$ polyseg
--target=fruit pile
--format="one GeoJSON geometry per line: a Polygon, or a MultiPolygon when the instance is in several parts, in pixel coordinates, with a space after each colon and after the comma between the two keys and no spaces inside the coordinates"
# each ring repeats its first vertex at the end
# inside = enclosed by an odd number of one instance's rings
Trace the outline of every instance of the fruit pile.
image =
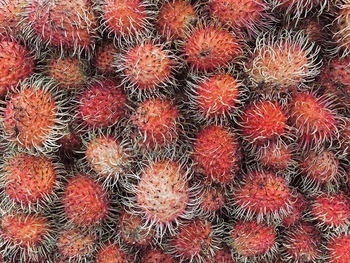
{"type": "Polygon", "coordinates": [[[41,262],[152,263],[188,262],[192,263],[285,262],[313,262],[350,263],[350,0],[59,0],[0,0],[0,19],[0,262],[29,263],[41,262]]]}

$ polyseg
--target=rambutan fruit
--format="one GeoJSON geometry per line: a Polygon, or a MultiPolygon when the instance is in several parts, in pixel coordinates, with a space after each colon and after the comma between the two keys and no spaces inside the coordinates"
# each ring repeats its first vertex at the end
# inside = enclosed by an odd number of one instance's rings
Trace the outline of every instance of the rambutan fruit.
{"type": "Polygon", "coordinates": [[[196,75],[192,74],[186,81],[188,87],[185,91],[187,92],[189,99],[188,105],[192,112],[193,119],[199,122],[208,122],[221,123],[227,120],[235,120],[235,119],[239,113],[238,109],[241,103],[245,88],[242,82],[239,78],[234,70],[196,75]]]}
{"type": "Polygon", "coordinates": [[[54,238],[53,236],[54,232],[53,224],[50,220],[47,215],[43,214],[8,211],[0,217],[0,247],[2,247],[3,255],[5,257],[17,258],[18,262],[30,262],[31,260],[36,261],[43,258],[47,261],[53,248],[54,238]]]}
{"type": "Polygon", "coordinates": [[[0,180],[2,187],[2,201],[5,207],[19,207],[23,210],[36,211],[49,207],[57,197],[57,191],[60,187],[60,183],[59,181],[64,172],[63,165],[57,162],[54,157],[48,157],[40,154],[36,155],[24,153],[13,153],[4,157],[1,166],[1,171],[2,175],[0,180]]]}
{"type": "Polygon", "coordinates": [[[121,122],[127,116],[127,109],[128,97],[118,82],[111,79],[102,79],[97,81],[93,81],[77,95],[75,110],[76,114],[75,118],[79,123],[80,129],[84,130],[86,129],[107,128],[115,125],[121,122]]]}
{"type": "Polygon", "coordinates": [[[139,173],[134,175],[136,182],[131,182],[135,179],[131,178],[124,184],[128,192],[133,193],[132,197],[124,196],[123,201],[126,207],[130,209],[132,213],[139,214],[144,220],[144,227],[149,228],[154,227],[156,235],[161,237],[166,233],[173,233],[177,225],[179,225],[181,219],[189,218],[197,203],[195,187],[189,185],[188,178],[192,176],[192,172],[189,167],[185,166],[186,160],[180,160],[175,157],[158,152],[159,155],[155,158],[150,157],[146,157],[145,164],[141,168],[139,173]]]}
{"type": "Polygon", "coordinates": [[[0,34],[9,34],[13,36],[17,36],[20,34],[21,30],[21,25],[20,25],[24,15],[27,2],[28,1],[22,0],[4,0],[0,2],[0,34]]]}
{"type": "Polygon", "coordinates": [[[308,38],[302,31],[296,32],[289,30],[283,30],[279,31],[273,30],[273,31],[261,34],[257,37],[254,49],[247,60],[244,64],[245,70],[248,75],[251,82],[251,92],[255,95],[261,96],[267,98],[275,98],[284,100],[284,97],[288,97],[290,92],[295,90],[300,84],[310,82],[318,75],[321,64],[318,60],[318,55],[320,48],[316,47],[314,43],[309,41],[308,38]]]}
{"type": "Polygon", "coordinates": [[[181,41],[180,50],[183,54],[185,60],[190,67],[190,70],[196,72],[210,72],[215,70],[220,67],[224,68],[238,59],[243,53],[243,41],[233,33],[216,24],[206,24],[203,22],[199,22],[198,25],[189,28],[186,32],[186,37],[181,41]]]}
{"type": "Polygon", "coordinates": [[[169,40],[176,41],[176,40],[184,38],[186,34],[185,33],[188,28],[189,27],[197,22],[198,18],[197,6],[191,3],[191,1],[185,0],[174,0],[170,1],[165,1],[159,9],[155,23],[155,27],[162,36],[169,40]]]}
{"type": "Polygon", "coordinates": [[[305,195],[300,192],[296,191],[295,195],[293,198],[290,213],[286,216],[284,217],[282,221],[282,225],[287,228],[297,224],[304,216],[309,206],[309,202],[306,198],[305,195]]]}
{"type": "Polygon", "coordinates": [[[350,256],[349,252],[350,248],[350,234],[348,233],[343,233],[332,237],[328,239],[328,241],[326,245],[325,246],[327,254],[327,262],[332,263],[348,263],[350,260],[350,256]]]}
{"type": "Polygon", "coordinates": [[[241,153],[240,145],[236,133],[227,127],[220,125],[211,124],[203,128],[198,132],[194,141],[191,156],[194,163],[194,171],[203,176],[204,181],[209,184],[215,182],[224,185],[232,183],[240,167],[241,153]]]}
{"type": "Polygon", "coordinates": [[[62,55],[55,51],[45,55],[44,61],[44,65],[41,65],[42,68],[40,70],[47,76],[53,79],[60,89],[77,89],[81,88],[86,85],[89,79],[88,72],[88,62],[84,59],[75,55],[66,54],[62,55]]]}
{"type": "Polygon", "coordinates": [[[179,108],[173,99],[169,99],[156,97],[145,99],[136,106],[136,110],[132,113],[130,119],[129,118],[130,130],[129,135],[133,143],[139,148],[145,150],[154,150],[166,147],[172,145],[177,142],[182,131],[182,117],[179,108]]]}
{"type": "Polygon", "coordinates": [[[64,214],[63,217],[68,219],[68,222],[74,226],[78,226],[84,228],[92,228],[104,221],[105,221],[109,214],[110,204],[109,196],[100,184],[89,177],[85,174],[81,173],[80,174],[76,174],[72,177],[67,179],[67,183],[64,188],[61,202],[64,214]]]}
{"type": "Polygon", "coordinates": [[[198,204],[199,216],[199,217],[203,218],[207,218],[213,222],[221,217],[220,216],[221,212],[225,213],[227,202],[227,191],[224,187],[213,185],[209,185],[211,186],[205,186],[201,189],[200,194],[201,198],[200,199],[200,203],[198,204]]]}
{"type": "Polygon", "coordinates": [[[260,33],[272,27],[272,25],[275,21],[270,11],[270,7],[267,1],[263,0],[242,0],[238,1],[234,0],[210,0],[207,5],[208,5],[208,10],[211,18],[217,20],[224,26],[228,26],[229,28],[233,28],[234,31],[238,33],[243,32],[249,37],[256,37],[260,33]]]}
{"type": "Polygon", "coordinates": [[[95,234],[91,232],[82,230],[78,228],[64,227],[59,231],[56,243],[57,250],[56,254],[56,258],[62,260],[65,262],[91,262],[94,254],[97,249],[97,238],[95,234]]]}
{"type": "Polygon", "coordinates": [[[242,136],[246,143],[253,149],[255,149],[260,146],[263,145],[287,135],[288,137],[289,127],[287,121],[288,117],[286,112],[283,106],[279,103],[274,101],[266,100],[254,100],[242,110],[241,119],[239,123],[242,136]]]}
{"type": "Polygon", "coordinates": [[[101,182],[103,186],[110,187],[116,185],[120,176],[124,176],[128,173],[132,166],[135,155],[134,151],[129,144],[128,140],[116,132],[104,132],[98,131],[96,132],[88,132],[83,137],[83,146],[77,151],[82,153],[85,155],[81,161],[83,167],[85,167],[89,174],[95,175],[96,179],[101,182]]]}
{"type": "Polygon", "coordinates": [[[329,194],[322,193],[318,194],[314,199],[310,201],[310,211],[309,216],[316,221],[316,226],[339,230],[344,229],[348,229],[350,222],[350,199],[345,193],[341,192],[329,194]]]}
{"type": "Polygon", "coordinates": [[[49,46],[58,47],[61,51],[70,50],[75,54],[81,55],[79,54],[85,53],[90,54],[94,47],[96,39],[98,38],[97,29],[98,25],[97,18],[93,9],[92,2],[87,0],[65,1],[57,2],[53,0],[35,0],[30,2],[29,3],[26,12],[26,18],[24,27],[24,37],[36,46],[37,48],[49,45],[49,46]]]}
{"type": "Polygon", "coordinates": [[[233,258],[229,247],[225,244],[224,244],[220,246],[220,249],[215,252],[214,261],[214,262],[219,263],[236,263],[236,260],[234,259],[233,258]]]}
{"type": "Polygon", "coordinates": [[[125,87],[130,90],[131,94],[135,94],[139,97],[142,95],[147,95],[160,92],[171,93],[177,84],[174,75],[180,68],[179,58],[170,48],[170,43],[168,42],[160,41],[159,36],[147,36],[130,45],[123,48],[121,53],[117,55],[113,65],[121,76],[125,87]]]}
{"type": "Polygon", "coordinates": [[[71,118],[67,125],[63,136],[56,142],[59,144],[59,148],[57,152],[57,154],[62,160],[74,162],[75,160],[75,152],[82,147],[83,143],[82,142],[82,133],[77,130],[76,125],[74,122],[71,118]]]}
{"type": "Polygon", "coordinates": [[[108,35],[114,34],[118,42],[125,40],[130,41],[140,36],[148,33],[152,28],[152,23],[153,17],[152,10],[154,7],[149,1],[139,0],[106,0],[104,1],[99,1],[97,7],[100,13],[101,22],[102,28],[102,33],[106,30],[108,31],[108,35]]]}
{"type": "Polygon", "coordinates": [[[101,246],[97,251],[96,258],[96,263],[126,263],[133,262],[132,259],[132,254],[127,252],[123,247],[118,244],[114,243],[107,242],[102,245],[101,246]]]}
{"type": "Polygon", "coordinates": [[[290,227],[283,231],[282,238],[282,256],[286,262],[318,262],[322,259],[321,240],[321,235],[319,231],[313,224],[306,222],[301,222],[298,224],[290,227]]]}
{"type": "Polygon", "coordinates": [[[151,229],[144,228],[144,224],[143,219],[140,215],[130,213],[126,210],[122,210],[119,214],[119,218],[117,224],[117,230],[121,238],[127,245],[134,246],[144,247],[151,245],[155,232],[151,229]]]}
{"type": "Polygon", "coordinates": [[[149,248],[145,250],[142,254],[142,262],[145,263],[174,263],[176,262],[170,255],[165,253],[162,249],[149,247],[149,248]]]}
{"type": "Polygon", "coordinates": [[[299,92],[293,94],[292,98],[289,104],[289,113],[291,125],[296,129],[296,133],[298,138],[300,147],[303,149],[313,148],[321,145],[326,142],[330,142],[335,138],[337,138],[338,132],[339,118],[336,112],[332,108],[332,101],[325,96],[316,96],[316,94],[311,92],[299,92]]]}
{"type": "Polygon", "coordinates": [[[102,42],[102,44],[96,49],[93,60],[92,61],[93,66],[96,68],[97,73],[107,76],[112,76],[114,73],[115,68],[114,70],[113,64],[115,57],[119,52],[119,48],[117,48],[113,42],[102,42]]]}
{"type": "Polygon", "coordinates": [[[23,44],[15,40],[10,37],[0,37],[0,66],[1,64],[0,73],[0,96],[3,97],[7,94],[10,89],[14,87],[20,82],[29,77],[34,73],[35,57],[29,49],[23,44]]]}
{"type": "Polygon", "coordinates": [[[286,142],[282,138],[275,140],[259,147],[255,156],[259,164],[266,169],[271,170],[277,173],[282,173],[286,171],[292,170],[296,165],[295,154],[294,143],[286,142]]]}
{"type": "Polygon", "coordinates": [[[346,0],[336,1],[336,10],[334,16],[335,17],[331,24],[333,35],[333,40],[337,45],[330,51],[334,55],[339,55],[342,57],[347,57],[350,52],[350,24],[349,17],[350,7],[350,3],[346,0]]]}
{"type": "Polygon", "coordinates": [[[322,91],[325,96],[330,95],[334,97],[334,104],[340,105],[337,107],[346,111],[350,106],[350,79],[347,73],[350,69],[350,58],[344,57],[340,58],[336,57],[329,60],[324,63],[318,78],[319,85],[322,87],[323,91],[322,91]]]}
{"type": "Polygon", "coordinates": [[[218,245],[220,243],[216,232],[215,227],[210,221],[197,218],[195,218],[190,221],[180,226],[176,234],[170,238],[167,242],[168,250],[175,258],[179,258],[181,262],[184,261],[191,262],[189,263],[196,262],[201,263],[210,262],[214,255],[218,245]]]}
{"type": "Polygon", "coordinates": [[[266,221],[267,222],[279,222],[290,213],[293,201],[295,200],[294,193],[290,187],[287,180],[280,176],[277,176],[274,172],[255,170],[254,171],[250,171],[244,175],[242,180],[233,192],[231,197],[234,205],[233,212],[240,218],[247,218],[251,219],[256,218],[258,222],[266,221]]]}
{"type": "Polygon", "coordinates": [[[346,159],[348,157],[350,161],[350,118],[344,118],[344,121],[340,128],[340,133],[339,140],[340,148],[342,152],[342,154],[345,158],[346,159]]]}
{"type": "Polygon", "coordinates": [[[341,176],[341,171],[339,165],[339,160],[336,154],[330,149],[315,150],[317,151],[311,150],[306,152],[301,156],[301,160],[299,164],[299,169],[301,173],[301,188],[305,190],[317,190],[321,189],[329,191],[339,188],[341,176]]]}
{"type": "Polygon", "coordinates": [[[257,221],[246,221],[237,221],[233,226],[231,230],[227,239],[227,242],[231,250],[235,257],[243,262],[254,262],[254,260],[265,258],[271,262],[271,260],[277,252],[277,235],[275,227],[272,224],[271,226],[255,222],[257,221]]]}

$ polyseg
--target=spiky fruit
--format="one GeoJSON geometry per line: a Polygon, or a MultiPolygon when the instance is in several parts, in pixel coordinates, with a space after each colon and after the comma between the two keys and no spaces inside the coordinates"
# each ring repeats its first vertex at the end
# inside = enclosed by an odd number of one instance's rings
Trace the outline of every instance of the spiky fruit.
{"type": "Polygon", "coordinates": [[[48,79],[35,78],[35,76],[24,81],[12,92],[8,94],[4,108],[2,108],[2,122],[5,138],[9,144],[13,145],[19,148],[23,148],[32,152],[41,152],[45,153],[54,151],[58,148],[57,141],[63,135],[62,131],[66,126],[64,117],[65,113],[61,111],[65,103],[64,99],[48,79]]]}
{"type": "Polygon", "coordinates": [[[209,72],[221,67],[226,67],[242,54],[242,41],[234,34],[221,27],[214,25],[199,25],[186,32],[187,36],[184,38],[182,50],[186,61],[193,71],[200,71],[209,72]]]}
{"type": "Polygon", "coordinates": [[[208,7],[211,17],[219,21],[225,26],[232,28],[237,32],[245,32],[249,36],[255,36],[269,28],[274,20],[272,16],[268,13],[270,8],[267,2],[263,0],[242,0],[238,1],[234,0],[212,0],[208,2],[208,7]]]}
{"type": "Polygon", "coordinates": [[[178,139],[181,131],[181,117],[178,109],[174,102],[168,99],[155,98],[151,98],[145,100],[138,105],[136,111],[133,112],[130,118],[131,130],[130,135],[132,140],[139,148],[147,150],[153,150],[165,147],[175,143],[178,139]]]}
{"type": "Polygon", "coordinates": [[[53,54],[45,60],[45,65],[43,70],[46,74],[48,76],[54,80],[58,85],[61,89],[66,89],[70,88],[73,89],[77,89],[81,88],[86,84],[88,80],[87,69],[87,61],[83,60],[83,59],[76,56],[67,55],[63,56],[59,54],[53,54]]]}
{"type": "Polygon", "coordinates": [[[235,207],[234,212],[240,217],[252,218],[256,217],[258,222],[265,220],[268,221],[281,221],[285,215],[286,217],[290,212],[294,194],[290,188],[286,179],[271,172],[255,170],[257,171],[252,171],[245,174],[242,181],[235,191],[233,192],[232,197],[235,207]]]}
{"type": "Polygon", "coordinates": [[[226,189],[222,187],[216,186],[205,186],[207,187],[203,187],[203,189],[200,194],[201,195],[201,199],[199,205],[199,216],[201,217],[205,217],[211,219],[216,219],[221,210],[224,210],[226,203],[227,199],[225,191],[226,189]]]}
{"type": "Polygon", "coordinates": [[[172,159],[166,158],[165,159],[155,160],[156,161],[150,160],[147,166],[142,168],[139,181],[135,190],[135,200],[133,197],[126,205],[130,207],[137,206],[135,210],[140,210],[142,217],[146,219],[146,224],[154,225],[157,233],[162,234],[168,230],[171,232],[174,228],[174,225],[178,224],[180,218],[186,217],[189,209],[192,196],[187,177],[190,175],[190,171],[185,168],[181,163],[172,159]]]}
{"type": "Polygon", "coordinates": [[[115,56],[119,53],[119,49],[115,47],[117,46],[112,42],[111,43],[107,42],[108,43],[102,43],[102,45],[96,50],[93,61],[93,65],[94,65],[98,73],[102,74],[103,75],[111,76],[114,72],[113,62],[115,58],[115,56]]]}
{"type": "Polygon", "coordinates": [[[154,248],[150,247],[149,248],[145,250],[145,251],[142,255],[142,262],[145,263],[175,263],[175,262],[170,255],[167,254],[162,250],[158,248],[154,248]]]}
{"type": "Polygon", "coordinates": [[[105,243],[98,249],[96,257],[96,263],[127,263],[131,262],[131,255],[130,255],[126,252],[125,252],[121,246],[117,244],[113,244],[105,243]]]}
{"type": "Polygon", "coordinates": [[[335,18],[332,22],[333,39],[336,43],[338,45],[334,48],[333,52],[336,54],[340,54],[343,58],[349,55],[350,51],[350,25],[348,17],[350,12],[350,3],[347,1],[337,1],[336,3],[338,8],[335,14],[335,18]]]}
{"type": "Polygon", "coordinates": [[[228,237],[228,243],[233,252],[237,255],[237,258],[241,258],[246,262],[249,260],[253,260],[259,258],[271,258],[277,249],[277,241],[276,243],[277,234],[274,226],[269,226],[264,224],[260,224],[255,221],[237,221],[234,225],[228,237]]]}
{"type": "Polygon", "coordinates": [[[254,101],[244,109],[242,113],[241,120],[239,123],[241,130],[242,135],[245,140],[251,147],[255,148],[262,145],[280,138],[288,133],[287,116],[282,106],[278,103],[273,101],[267,100],[263,100],[261,101],[254,101]]]}
{"type": "Polygon", "coordinates": [[[22,44],[14,40],[7,38],[1,37],[0,40],[0,96],[2,97],[6,95],[11,88],[16,86],[19,82],[30,76],[34,71],[35,59],[28,48],[22,44]]]}
{"type": "Polygon", "coordinates": [[[34,0],[29,3],[26,17],[27,29],[23,30],[26,32],[26,39],[31,39],[36,46],[41,46],[47,44],[61,49],[59,50],[71,50],[75,53],[80,54],[84,51],[91,51],[94,46],[97,35],[97,20],[90,1],[86,0],[69,1],[65,0],[58,2],[51,0],[34,0]]]}
{"type": "Polygon", "coordinates": [[[296,89],[298,85],[312,81],[316,77],[319,72],[320,63],[316,60],[320,49],[314,47],[314,43],[309,41],[302,31],[296,32],[285,30],[281,31],[276,31],[260,34],[256,40],[256,46],[249,59],[244,65],[247,73],[252,81],[252,90],[253,94],[269,98],[281,98],[288,97],[290,92],[296,89]]]}
{"type": "Polygon", "coordinates": [[[84,137],[83,148],[85,154],[84,161],[86,161],[86,165],[97,175],[96,177],[98,181],[101,181],[104,186],[112,186],[116,184],[120,176],[124,176],[128,171],[132,165],[132,160],[134,155],[126,140],[117,135],[101,133],[89,133],[86,139],[84,137]]]}
{"type": "Polygon", "coordinates": [[[350,161],[350,118],[345,118],[344,121],[343,125],[340,128],[340,147],[343,153],[341,154],[345,156],[345,157],[348,156],[350,161]]]}
{"type": "Polygon", "coordinates": [[[21,29],[20,23],[23,18],[23,14],[25,14],[26,2],[25,0],[4,0],[0,2],[0,34],[9,34],[13,36],[15,36],[19,34],[21,29]]]}
{"type": "Polygon", "coordinates": [[[327,100],[324,96],[318,97],[315,94],[307,92],[299,92],[294,94],[289,104],[290,122],[296,129],[301,147],[305,149],[314,146],[318,146],[327,141],[332,141],[338,132],[338,119],[335,112],[331,108],[331,102],[327,100]]]}
{"type": "Polygon", "coordinates": [[[69,179],[63,193],[62,201],[65,217],[74,225],[84,227],[92,227],[106,219],[108,215],[109,205],[110,205],[107,194],[99,183],[90,178],[85,174],[76,174],[75,176],[69,179]]]}
{"type": "Polygon", "coordinates": [[[340,234],[338,235],[333,237],[329,239],[327,244],[326,247],[327,255],[327,259],[329,263],[348,263],[350,260],[350,256],[349,252],[350,246],[350,234],[340,234]]]}
{"type": "Polygon", "coordinates": [[[29,214],[18,212],[7,212],[0,218],[0,246],[4,248],[4,256],[18,257],[20,261],[18,262],[28,262],[31,260],[35,261],[40,259],[41,257],[46,258],[46,255],[53,249],[52,246],[53,243],[52,236],[53,229],[49,220],[44,215],[38,214],[29,214]]]}
{"type": "Polygon", "coordinates": [[[220,250],[217,250],[214,257],[214,262],[219,263],[236,263],[236,260],[232,257],[230,249],[227,245],[222,245],[224,246],[220,247],[220,250]]]}
{"type": "Polygon", "coordinates": [[[350,79],[347,73],[350,68],[350,59],[346,57],[341,58],[333,58],[325,63],[324,64],[320,73],[318,80],[323,89],[323,93],[327,96],[333,96],[335,100],[334,104],[335,103],[339,105],[345,111],[350,105],[350,79]]]}
{"type": "Polygon", "coordinates": [[[240,145],[236,134],[226,127],[219,125],[209,125],[200,131],[199,131],[194,142],[193,148],[191,156],[194,162],[194,168],[196,172],[202,174],[206,183],[216,182],[223,185],[226,185],[232,182],[237,172],[238,172],[241,158],[240,145]]]}
{"type": "Polygon", "coordinates": [[[139,0],[108,0],[104,1],[101,1],[100,5],[102,22],[103,26],[110,32],[114,33],[118,39],[132,39],[149,31],[150,23],[150,18],[151,18],[149,9],[150,7],[147,1],[139,0]]]}
{"type": "Polygon", "coordinates": [[[128,99],[126,94],[116,81],[109,79],[91,82],[86,89],[82,90],[78,97],[76,108],[76,118],[80,123],[82,129],[89,128],[103,128],[110,127],[119,123],[126,117],[127,111],[127,105],[128,99]]]}
{"type": "Polygon", "coordinates": [[[148,228],[144,228],[144,224],[143,220],[141,216],[130,213],[125,210],[119,214],[119,216],[117,228],[123,241],[129,245],[134,246],[145,246],[150,245],[154,236],[154,231],[148,228]]]}
{"type": "Polygon", "coordinates": [[[301,220],[309,205],[309,203],[304,194],[300,193],[301,192],[296,192],[296,195],[293,197],[291,209],[289,214],[283,218],[282,225],[288,228],[298,223],[301,220]]]}
{"type": "Polygon", "coordinates": [[[313,219],[317,220],[319,226],[323,226],[327,228],[334,228],[343,229],[341,228],[347,229],[350,222],[350,199],[344,192],[338,192],[334,194],[328,194],[320,193],[316,198],[311,201],[310,206],[310,215],[313,219]]]}
{"type": "Polygon", "coordinates": [[[198,17],[195,6],[187,0],[174,0],[170,1],[164,2],[160,8],[155,24],[158,31],[161,35],[170,40],[175,40],[184,38],[186,34],[185,33],[188,27],[194,24],[198,19],[198,17]]]}
{"type": "Polygon", "coordinates": [[[35,210],[49,206],[56,197],[56,193],[55,192],[59,186],[59,179],[62,167],[47,157],[42,155],[33,155],[25,153],[16,153],[6,157],[3,165],[2,166],[2,176],[1,180],[3,185],[3,201],[7,207],[19,206],[24,209],[35,210]]]}
{"type": "Polygon", "coordinates": [[[237,113],[237,109],[241,100],[241,94],[243,90],[243,86],[240,80],[239,80],[232,74],[228,72],[223,72],[219,73],[215,73],[210,75],[195,76],[191,79],[187,80],[188,85],[190,88],[188,92],[190,100],[189,105],[193,112],[195,119],[199,121],[213,121],[216,123],[228,119],[233,119],[237,113]]]}
{"type": "Polygon", "coordinates": [[[97,238],[93,233],[84,231],[78,228],[64,228],[59,231],[56,244],[57,248],[57,258],[62,259],[69,262],[83,260],[91,259],[92,255],[96,250],[96,246],[97,238]]]}
{"type": "Polygon", "coordinates": [[[338,188],[340,183],[340,175],[339,160],[336,155],[333,151],[326,149],[322,149],[324,150],[310,151],[306,152],[302,157],[299,167],[302,177],[302,188],[305,189],[315,190],[316,189],[325,189],[329,190],[338,188]]]}
{"type": "Polygon", "coordinates": [[[281,138],[277,140],[269,143],[259,148],[256,157],[258,161],[262,166],[275,172],[282,172],[295,167],[296,163],[294,159],[294,152],[293,145],[289,143],[284,142],[281,138]]]}
{"type": "Polygon", "coordinates": [[[175,258],[180,258],[180,261],[198,262],[202,263],[207,262],[214,256],[216,247],[218,242],[217,238],[218,238],[215,234],[214,226],[209,221],[197,218],[195,218],[186,224],[182,225],[174,237],[170,238],[169,243],[169,250],[175,258]]]}
{"type": "Polygon", "coordinates": [[[130,47],[126,48],[122,54],[116,58],[114,65],[121,74],[126,87],[132,90],[130,91],[139,95],[159,92],[159,90],[169,93],[173,87],[168,87],[175,85],[175,80],[173,76],[179,65],[177,58],[173,53],[168,46],[168,43],[164,42],[159,45],[159,40],[156,36],[151,39],[147,37],[130,47]]]}
{"type": "Polygon", "coordinates": [[[283,257],[286,262],[317,262],[321,260],[322,252],[320,248],[321,244],[321,236],[319,231],[314,225],[310,223],[300,222],[300,223],[289,228],[283,232],[283,239],[282,243],[283,251],[283,257]]]}

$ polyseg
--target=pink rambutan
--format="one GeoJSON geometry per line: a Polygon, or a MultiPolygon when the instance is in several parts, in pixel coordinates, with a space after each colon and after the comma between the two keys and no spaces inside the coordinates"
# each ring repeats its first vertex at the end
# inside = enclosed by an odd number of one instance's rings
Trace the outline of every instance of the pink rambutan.
{"type": "Polygon", "coordinates": [[[9,34],[13,36],[17,36],[20,34],[21,30],[21,22],[25,13],[27,2],[26,0],[4,0],[0,2],[0,34],[9,34]]]}
{"type": "Polygon", "coordinates": [[[113,42],[103,42],[96,50],[93,60],[93,65],[96,69],[98,73],[104,75],[108,76],[112,76],[114,73],[115,68],[114,70],[113,64],[115,57],[119,52],[119,48],[117,48],[113,42]]]}
{"type": "Polygon", "coordinates": [[[162,249],[149,247],[149,248],[145,250],[142,254],[142,262],[145,263],[174,263],[176,262],[170,255],[165,253],[162,249]]]}
{"type": "Polygon", "coordinates": [[[349,252],[350,248],[350,234],[348,233],[342,233],[337,235],[330,238],[325,246],[327,254],[327,259],[329,263],[348,263],[350,260],[350,256],[349,252]]]}
{"type": "Polygon", "coordinates": [[[297,224],[303,217],[307,210],[309,206],[309,202],[306,198],[305,195],[300,192],[296,191],[296,193],[292,201],[291,209],[288,215],[284,217],[282,223],[284,227],[290,227],[297,224]]]}
{"type": "Polygon", "coordinates": [[[96,259],[95,263],[127,263],[132,262],[132,254],[126,251],[118,244],[108,243],[104,243],[97,251],[96,259]]]}

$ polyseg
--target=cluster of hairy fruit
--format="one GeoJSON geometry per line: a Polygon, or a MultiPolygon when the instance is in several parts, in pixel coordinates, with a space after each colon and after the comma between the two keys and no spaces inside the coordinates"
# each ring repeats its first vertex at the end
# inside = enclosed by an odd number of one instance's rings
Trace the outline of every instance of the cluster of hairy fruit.
{"type": "Polygon", "coordinates": [[[0,0],[0,262],[163,263],[313,262],[350,263],[350,142],[350,0],[177,0],[0,0]]]}

